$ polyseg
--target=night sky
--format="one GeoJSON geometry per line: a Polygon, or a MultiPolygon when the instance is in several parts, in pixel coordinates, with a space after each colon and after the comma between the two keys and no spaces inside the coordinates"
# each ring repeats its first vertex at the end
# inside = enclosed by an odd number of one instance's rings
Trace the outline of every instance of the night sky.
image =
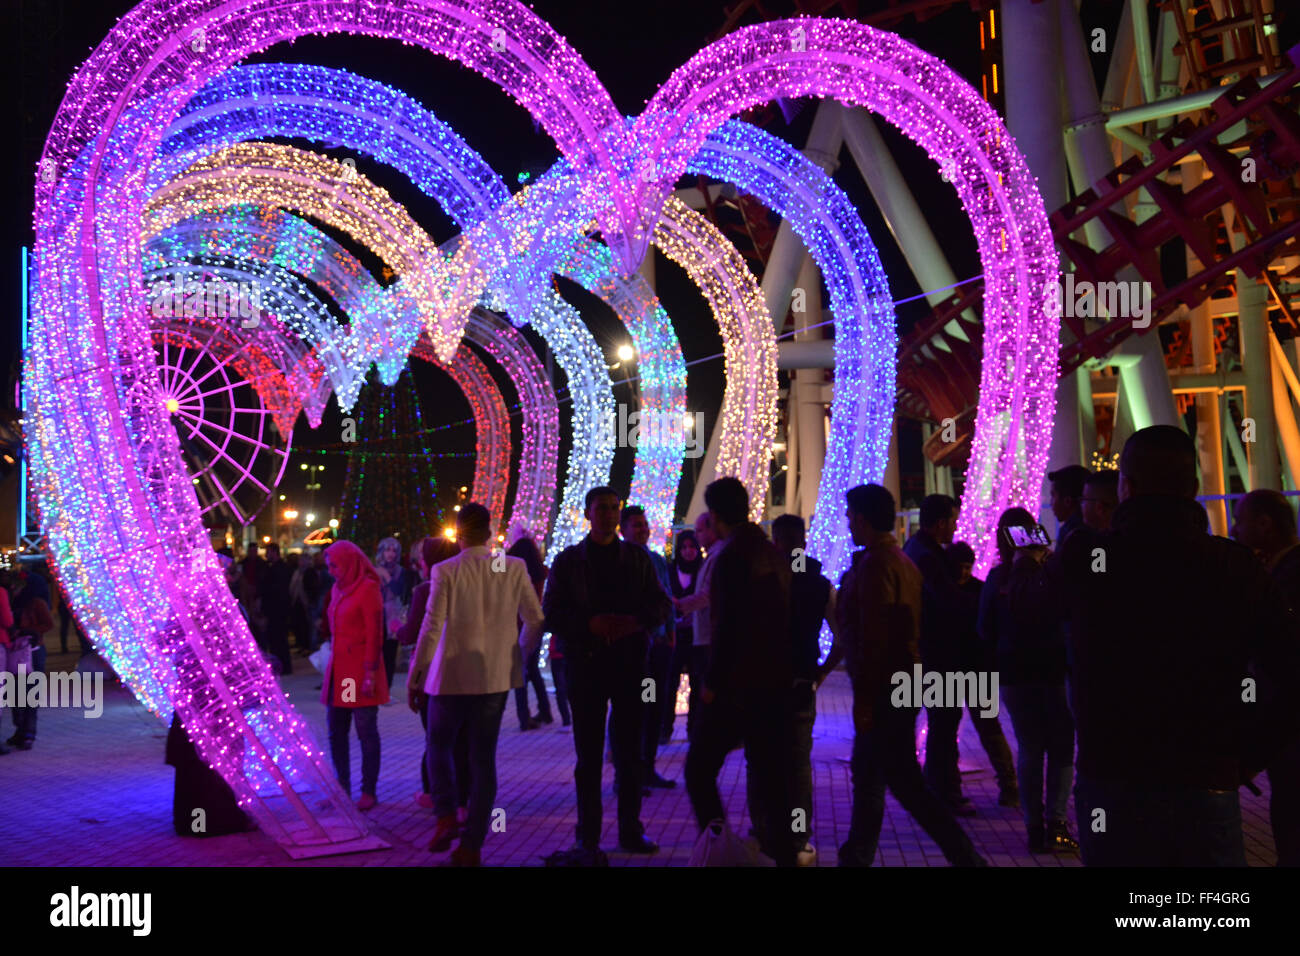
{"type": "MultiPolygon", "coordinates": [[[[18,45],[8,58],[17,128],[20,146],[5,153],[12,164],[0,282],[6,328],[2,359],[12,371],[17,358],[18,246],[31,241],[32,173],[66,81],[130,3],[110,0],[10,0],[3,34],[18,45]]],[[[449,123],[516,189],[519,173],[540,173],[559,157],[550,137],[535,129],[528,114],[496,86],[471,71],[419,49],[381,40],[341,35],[309,38],[273,47],[254,59],[260,62],[300,62],[343,68],[402,89],[449,123]]],[[[715,36],[724,21],[724,2],[665,0],[644,4],[571,1],[534,3],[533,8],[582,53],[625,113],[635,114],[674,69],[715,36]]],[[[888,128],[884,133],[960,280],[979,273],[973,238],[951,187],[941,181],[936,167],[912,144],[888,128]]],[[[922,24],[910,19],[892,28],[945,61],[978,88],[981,68],[976,15],[961,3],[922,24]]],[[[677,330],[687,362],[721,352],[721,342],[705,302],[684,273],[658,257],[658,292],[677,330]]],[[[878,248],[896,299],[920,293],[845,149],[835,179],[856,203],[878,248]]],[[[390,191],[439,243],[455,232],[439,207],[395,173],[360,158],[357,168],[390,191]]],[[[469,405],[445,374],[414,361],[414,376],[423,401],[426,427],[469,418],[469,405]]],[[[710,427],[715,419],[723,382],[720,358],[689,367],[688,407],[703,412],[710,427]]],[[[625,337],[611,311],[595,298],[565,285],[561,288],[588,321],[598,341],[610,354],[625,337]]],[[[814,111],[810,104],[795,104],[788,123],[778,110],[765,128],[802,148],[814,111]]],[[[332,402],[324,423],[314,434],[301,418],[293,439],[295,447],[307,448],[339,441],[339,412],[332,402]]],[[[447,502],[472,476],[472,458],[442,461],[436,475],[447,502]]],[[[434,453],[473,452],[474,428],[466,425],[437,432],[429,438],[434,453]]],[[[343,459],[332,456],[315,505],[319,513],[340,497],[343,459]]],[[[281,489],[292,503],[306,502],[306,477],[294,456],[281,489]]],[[[920,473],[919,437],[904,442],[904,472],[920,473]]],[[[623,449],[615,461],[615,483],[625,486],[630,477],[633,450],[623,449]]],[[[1099,0],[1087,16],[1104,22],[1118,15],[1120,3],[1099,0]]],[[[920,303],[899,309],[903,330],[927,311],[920,303]]],[[[773,14],[789,12],[789,4],[765,4],[773,14]]],[[[515,401],[511,388],[502,382],[507,404],[515,401]]],[[[678,508],[684,511],[689,489],[683,489],[678,508]]],[[[569,448],[566,425],[561,462],[569,448]]],[[[860,9],[877,9],[885,4],[862,3],[860,9]]],[[[628,400],[625,386],[617,400],[628,400]]]]}

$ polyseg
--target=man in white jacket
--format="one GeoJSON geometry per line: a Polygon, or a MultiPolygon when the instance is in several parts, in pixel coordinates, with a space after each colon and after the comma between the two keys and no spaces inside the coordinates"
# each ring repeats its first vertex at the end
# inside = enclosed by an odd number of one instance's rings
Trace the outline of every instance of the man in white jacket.
{"type": "Polygon", "coordinates": [[[473,503],[462,506],[456,522],[460,554],[431,568],[429,600],[410,668],[408,694],[412,711],[427,707],[428,761],[437,826],[428,848],[435,853],[448,850],[457,831],[454,747],[459,733],[468,736],[470,782],[467,824],[450,862],[460,866],[478,866],[497,789],[495,757],[501,721],[509,690],[523,685],[523,662],[542,637],[543,612],[522,560],[490,552],[491,519],[487,508],[473,503]],[[526,624],[521,634],[517,618],[526,624]]]}

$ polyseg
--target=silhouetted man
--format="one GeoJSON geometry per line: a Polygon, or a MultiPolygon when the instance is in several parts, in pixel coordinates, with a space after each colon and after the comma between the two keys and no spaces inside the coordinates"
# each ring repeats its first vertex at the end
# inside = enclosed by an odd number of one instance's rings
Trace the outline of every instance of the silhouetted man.
{"type": "Polygon", "coordinates": [[[792,720],[793,800],[795,809],[803,811],[803,826],[794,832],[794,841],[801,863],[810,863],[815,850],[805,837],[811,831],[812,785],[811,752],[816,715],[815,690],[824,677],[818,665],[821,656],[820,635],[824,621],[834,635],[839,630],[835,610],[835,589],[823,574],[821,562],[807,556],[805,524],[801,516],[786,514],[776,518],[772,525],[773,545],[792,568],[791,591],[791,615],[794,679],[791,704],[792,720]]]}
{"type": "Polygon", "coordinates": [[[699,699],[698,689],[702,684],[708,667],[712,629],[709,608],[709,589],[714,563],[725,543],[716,533],[711,513],[707,511],[696,518],[694,527],[699,545],[706,553],[693,594],[676,602],[677,613],[681,615],[693,614],[693,645],[690,657],[687,734],[689,740],[698,715],[704,706],[699,699]]]}
{"type": "Polygon", "coordinates": [[[1106,469],[1088,475],[1083,484],[1080,513],[1083,524],[1096,531],[1109,531],[1114,511],[1118,504],[1118,471],[1106,469]]]}
{"type": "MultiPolygon", "coordinates": [[[[653,701],[642,700],[643,718],[641,725],[642,740],[641,749],[644,766],[644,786],[670,789],[676,787],[676,781],[664,777],[657,772],[656,763],[662,727],[663,695],[676,695],[676,687],[670,686],[672,660],[675,636],[675,615],[669,614],[665,622],[650,631],[646,673],[654,682],[655,695],[653,701]]],[[[620,513],[620,532],[624,540],[642,548],[651,560],[657,580],[666,594],[672,594],[667,562],[663,555],[648,548],[651,530],[643,508],[638,505],[628,505],[620,513]]]]}
{"type": "MultiPolygon", "coordinates": [[[[1293,612],[1300,608],[1300,539],[1296,531],[1296,516],[1284,495],[1274,490],[1261,489],[1249,493],[1238,503],[1232,535],[1238,541],[1255,551],[1281,589],[1293,612]]],[[[1270,787],[1270,815],[1279,866],[1300,866],[1300,741],[1296,741],[1271,762],[1268,768],[1270,787]]]]}
{"type": "Polygon", "coordinates": [[[701,831],[713,821],[726,819],[716,780],[729,752],[744,745],[751,818],[761,849],[781,866],[793,866],[796,857],[791,812],[793,649],[790,620],[790,562],[769,541],[761,528],[749,520],[749,495],[740,480],[726,476],[711,483],[704,492],[715,531],[727,545],[716,553],[709,588],[709,614],[712,627],[710,661],[699,693],[704,704],[688,752],[685,775],[691,804],[701,831]]]}
{"type": "Polygon", "coordinates": [[[921,573],[900,549],[894,536],[895,502],[889,491],[875,484],[858,486],[847,492],[847,517],[853,542],[860,547],[842,578],[837,599],[840,631],[829,667],[843,655],[853,688],[853,716],[855,732],[852,757],[853,803],[849,836],[838,852],[840,866],[871,866],[876,853],[883,819],[886,786],[937,844],[952,865],[987,866],[944,803],[927,787],[915,755],[916,706],[894,706],[891,700],[891,675],[900,672],[910,675],[917,662],[923,587],[921,573]]]}
{"type": "Polygon", "coordinates": [[[658,846],[645,837],[640,818],[643,765],[640,755],[641,700],[649,633],[670,614],[671,601],[660,586],[645,548],[617,538],[621,500],[613,489],[602,486],[588,491],[584,508],[592,529],[582,541],[558,554],[551,569],[543,602],[547,628],[560,643],[567,667],[576,756],[575,779],[578,812],[576,858],[591,865],[605,862],[599,846],[602,816],[600,785],[607,713],[611,707],[615,718],[613,747],[618,789],[619,847],[629,853],[654,853],[658,846]]]}
{"type": "Polygon", "coordinates": [[[1071,533],[1083,525],[1082,502],[1085,481],[1091,474],[1088,469],[1080,465],[1069,465],[1048,474],[1048,478],[1051,484],[1050,493],[1050,504],[1053,514],[1058,522],[1057,539],[1058,548],[1063,544],[1071,533]]]}
{"type": "Polygon", "coordinates": [[[1194,442],[1177,427],[1158,425],[1137,431],[1125,445],[1120,460],[1119,500],[1109,533],[1079,528],[1063,543],[1062,567],[1071,618],[1068,639],[1073,649],[1071,687],[1078,751],[1075,796],[1083,861],[1088,866],[1245,866],[1238,787],[1261,770],[1300,734],[1300,633],[1280,590],[1245,546],[1208,534],[1208,517],[1194,498],[1198,487],[1194,442]]]}
{"type": "Polygon", "coordinates": [[[279,545],[271,542],[266,549],[266,558],[258,577],[258,588],[262,613],[266,622],[266,649],[280,661],[282,674],[292,675],[293,666],[289,640],[289,625],[291,610],[291,600],[290,587],[292,572],[287,563],[282,560],[279,545]]]}
{"type": "MultiPolygon", "coordinates": [[[[921,573],[923,582],[923,608],[920,623],[920,654],[925,672],[951,673],[962,670],[962,646],[965,630],[978,612],[978,599],[960,588],[946,556],[945,547],[952,542],[956,526],[956,503],[949,495],[928,495],[921,503],[918,528],[902,550],[921,573]]],[[[975,807],[962,793],[958,759],[957,737],[963,708],[958,706],[927,707],[928,732],[926,741],[925,780],[934,791],[956,813],[963,816],[975,816],[975,807]]]]}

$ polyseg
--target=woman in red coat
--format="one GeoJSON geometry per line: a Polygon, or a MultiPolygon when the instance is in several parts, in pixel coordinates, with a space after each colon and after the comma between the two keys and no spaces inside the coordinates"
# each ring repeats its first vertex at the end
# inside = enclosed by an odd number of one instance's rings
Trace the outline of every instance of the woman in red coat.
{"type": "Polygon", "coordinates": [[[362,795],[356,806],[363,811],[375,806],[380,762],[380,740],[377,727],[378,707],[388,701],[389,695],[383,664],[383,609],[379,576],[362,550],[349,541],[337,541],[325,550],[326,565],[334,580],[327,613],[332,643],[331,657],[322,686],[322,702],[326,705],[328,732],[331,754],[339,781],[350,794],[350,758],[348,734],[354,717],[362,753],[362,795]]]}

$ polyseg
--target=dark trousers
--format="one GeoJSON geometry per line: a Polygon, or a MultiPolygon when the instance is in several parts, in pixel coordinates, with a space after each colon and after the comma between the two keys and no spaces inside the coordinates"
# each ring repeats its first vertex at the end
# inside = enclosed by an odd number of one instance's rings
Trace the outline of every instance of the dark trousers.
{"type": "MultiPolygon", "coordinates": [[[[467,732],[463,729],[457,740],[454,751],[454,765],[458,791],[457,806],[463,808],[468,807],[470,774],[469,763],[469,740],[467,732]]],[[[428,707],[426,701],[426,706],[420,710],[420,716],[425,733],[425,746],[421,761],[422,793],[432,794],[431,785],[428,740],[428,707]]]]}
{"type": "Polygon", "coordinates": [[[290,625],[294,635],[296,644],[301,651],[309,650],[311,642],[310,623],[306,606],[300,602],[295,602],[292,607],[290,618],[290,625]]]}
{"type": "Polygon", "coordinates": [[[792,810],[802,810],[803,829],[794,831],[793,836],[796,852],[802,849],[810,833],[813,810],[813,781],[811,763],[811,755],[813,744],[813,734],[816,718],[816,704],[815,693],[810,682],[798,682],[793,692],[792,711],[793,806],[792,810]]]}
{"type": "Polygon", "coordinates": [[[925,749],[924,779],[932,791],[951,806],[962,800],[961,778],[958,763],[958,734],[963,708],[959,707],[926,707],[928,728],[925,749]]]}
{"type": "Polygon", "coordinates": [[[553,679],[557,707],[563,723],[567,725],[571,723],[571,714],[569,706],[568,671],[566,660],[562,657],[550,656],[549,663],[553,679]]]}
{"type": "Polygon", "coordinates": [[[293,671],[293,664],[289,641],[289,620],[287,613],[282,616],[269,617],[266,629],[266,650],[280,661],[283,675],[290,675],[293,671]]]}
{"type": "Polygon", "coordinates": [[[1273,831],[1278,866],[1293,867],[1300,866],[1300,742],[1296,742],[1286,749],[1267,769],[1270,786],[1270,818],[1273,831]]]}
{"type": "Polygon", "coordinates": [[[477,695],[429,695],[427,707],[428,744],[431,788],[435,813],[440,817],[454,815],[462,783],[456,764],[457,740],[463,736],[468,741],[468,818],[461,846],[481,848],[485,840],[497,790],[496,757],[497,743],[508,692],[477,695]]]}
{"type": "Polygon", "coordinates": [[[350,765],[349,732],[355,715],[356,730],[362,753],[362,793],[375,796],[380,766],[380,739],[378,729],[378,707],[338,707],[330,705],[326,707],[328,735],[331,755],[339,782],[350,795],[350,765]]]}
{"type": "Polygon", "coordinates": [[[642,725],[642,756],[648,780],[656,771],[656,760],[664,724],[664,708],[668,707],[670,712],[676,696],[676,685],[670,683],[674,648],[666,644],[653,643],[648,650],[646,675],[654,681],[655,700],[643,704],[644,715],[642,725]]]}
{"type": "Polygon", "coordinates": [[[967,708],[976,730],[981,744],[993,767],[1000,791],[1015,791],[1019,788],[1015,763],[999,719],[996,715],[981,716],[981,708],[977,703],[970,703],[967,708]]]}
{"type": "Polygon", "coordinates": [[[531,719],[528,707],[528,686],[533,688],[538,700],[538,714],[547,723],[551,718],[551,712],[545,684],[540,672],[540,654],[541,648],[539,642],[537,648],[525,663],[524,686],[514,690],[516,709],[521,728],[531,719]]]}
{"type": "Polygon", "coordinates": [[[726,821],[726,814],[717,786],[717,777],[730,751],[743,746],[747,765],[747,789],[751,820],[763,851],[781,866],[794,866],[796,850],[791,835],[793,720],[789,704],[789,692],[767,690],[724,693],[718,695],[711,704],[701,704],[686,761],[686,787],[700,831],[716,820],[726,821]]]}
{"type": "Polygon", "coordinates": [[[388,688],[391,690],[395,674],[399,643],[395,638],[385,638],[383,642],[382,653],[388,688]]]}
{"type": "Polygon", "coordinates": [[[1075,794],[1079,839],[1084,866],[1145,867],[1246,866],[1238,790],[1223,791],[1138,784],[1090,779],[1081,774],[1076,779],[1075,794]]]}
{"type": "Polygon", "coordinates": [[[855,733],[851,764],[853,799],[849,837],[839,850],[840,866],[870,866],[876,856],[883,819],[886,787],[890,790],[901,805],[937,844],[949,862],[955,866],[980,865],[980,858],[972,843],[941,799],[928,789],[915,755],[915,726],[918,710],[914,708],[894,708],[884,696],[873,709],[873,728],[869,731],[855,733]]]}
{"type": "Polygon", "coordinates": [[[617,786],[619,842],[634,842],[644,834],[640,819],[643,768],[640,756],[641,693],[646,647],[645,639],[626,638],[589,656],[566,656],[576,758],[575,777],[578,817],[576,831],[577,841],[592,848],[598,846],[602,823],[601,778],[607,713],[612,713],[612,740],[617,786]]]}
{"type": "Polygon", "coordinates": [[[1028,831],[1032,833],[1046,822],[1064,822],[1067,818],[1068,797],[1073,774],[1074,722],[1068,706],[1065,684],[1020,684],[1003,688],[1003,696],[1009,710],[1018,746],[1017,773],[1024,819],[1028,831]],[[1046,801],[1043,793],[1046,782],[1046,801]]]}
{"type": "MultiPolygon", "coordinates": [[[[31,742],[35,740],[36,736],[38,708],[30,706],[20,707],[15,706],[11,712],[15,727],[14,739],[19,742],[24,741],[31,742]]],[[[46,665],[47,650],[43,643],[35,645],[32,649],[32,662],[30,674],[44,673],[46,665]]]]}
{"type": "Polygon", "coordinates": [[[689,682],[687,728],[687,734],[688,740],[692,739],[692,728],[696,721],[696,716],[702,706],[699,699],[698,689],[703,683],[703,675],[707,672],[711,647],[707,645],[696,644],[691,647],[689,657],[689,682]]]}
{"type": "Polygon", "coordinates": [[[675,714],[677,691],[680,685],[683,674],[689,675],[693,636],[692,631],[679,629],[676,634],[676,642],[673,649],[669,675],[670,693],[663,698],[663,710],[661,739],[671,738],[675,723],[675,714]]]}

